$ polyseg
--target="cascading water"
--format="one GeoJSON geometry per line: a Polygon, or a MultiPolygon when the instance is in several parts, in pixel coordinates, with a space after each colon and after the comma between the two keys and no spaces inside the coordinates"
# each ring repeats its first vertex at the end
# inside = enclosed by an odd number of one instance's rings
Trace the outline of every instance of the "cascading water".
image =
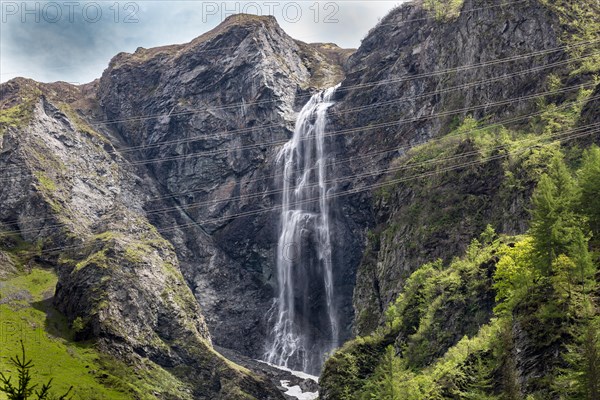
{"type": "Polygon", "coordinates": [[[327,120],[327,109],[333,105],[332,98],[337,86],[314,95],[301,111],[297,119],[293,136],[280,151],[277,158],[277,165],[281,174],[282,204],[280,230],[277,251],[278,296],[275,300],[272,311],[273,329],[265,358],[270,363],[314,373],[319,372],[324,354],[338,346],[339,328],[334,298],[327,177],[327,155],[325,147],[325,132],[327,120]]]}

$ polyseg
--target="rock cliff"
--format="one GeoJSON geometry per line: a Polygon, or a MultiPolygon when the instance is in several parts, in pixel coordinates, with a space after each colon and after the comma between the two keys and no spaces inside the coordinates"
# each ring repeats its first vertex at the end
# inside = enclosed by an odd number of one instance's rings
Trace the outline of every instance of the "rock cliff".
{"type": "MultiPolygon", "coordinates": [[[[80,87],[59,82],[46,85],[19,77],[0,86],[0,227],[3,234],[18,235],[35,249],[35,259],[56,269],[59,278],[52,304],[77,328],[76,340],[94,340],[102,350],[134,365],[147,359],[187,384],[190,399],[283,398],[268,379],[229,362],[213,350],[213,344],[253,358],[261,357],[271,324],[268,317],[276,289],[275,253],[277,244],[280,195],[275,181],[285,179],[276,168],[276,154],[292,134],[297,112],[314,92],[341,83],[329,112],[325,145],[331,161],[327,168],[330,188],[333,276],[342,342],[354,335],[368,335],[382,325],[386,309],[401,294],[409,277],[420,265],[440,259],[444,264],[463,254],[489,223],[501,234],[516,235],[527,230],[529,201],[535,183],[555,153],[550,142],[572,129],[579,133],[577,144],[586,145],[597,139],[589,126],[598,123],[597,44],[597,2],[590,1],[592,13],[567,2],[519,1],[500,4],[490,0],[441,1],[429,0],[407,3],[391,11],[365,38],[357,51],[344,49],[328,43],[308,44],[290,38],[271,17],[236,15],[189,43],[117,54],[98,80],[80,87]],[[581,14],[581,25],[565,17],[581,14]]],[[[436,302],[437,321],[451,332],[422,364],[429,363],[490,319],[493,307],[491,277],[497,261],[493,253],[473,267],[478,279],[468,276],[463,281],[482,302],[465,327],[453,320],[450,311],[436,302]]],[[[375,343],[350,344],[352,357],[370,350],[379,357],[387,345],[402,342],[402,334],[394,331],[375,343]]],[[[0,250],[0,277],[17,270],[12,259],[0,250]]],[[[524,359],[523,377],[540,373],[524,359]]],[[[325,293],[310,293],[318,304],[325,293]]],[[[363,373],[373,373],[378,357],[363,373]]],[[[470,308],[456,312],[467,320],[470,308]]],[[[319,326],[305,317],[318,335],[319,326]]],[[[333,398],[330,384],[323,395],[333,398]]]]}
{"type": "Polygon", "coordinates": [[[274,18],[237,15],[189,43],[118,54],[99,80],[77,87],[65,83],[43,84],[19,78],[2,85],[1,179],[5,184],[0,194],[2,230],[20,235],[26,242],[37,243],[44,262],[55,267],[60,275],[53,303],[78,329],[77,340],[96,339],[103,350],[127,360],[149,359],[191,385],[194,398],[281,398],[268,381],[228,362],[212,350],[212,342],[256,358],[262,356],[268,329],[265,315],[273,299],[275,249],[277,241],[277,222],[274,160],[278,147],[290,137],[297,111],[314,91],[337,84],[344,77],[343,64],[351,52],[330,44],[308,44],[293,40],[278,26],[274,18]]]}
{"type": "MultiPolygon", "coordinates": [[[[536,179],[521,162],[509,166],[500,157],[482,165],[472,142],[446,142],[444,149],[433,150],[440,137],[468,132],[463,121],[476,120],[471,129],[482,126],[499,126],[515,130],[529,130],[540,133],[547,122],[540,106],[545,102],[560,107],[578,99],[582,83],[589,91],[593,74],[576,69],[593,58],[595,42],[587,43],[585,39],[598,39],[594,32],[581,33],[576,41],[573,28],[562,15],[575,12],[562,4],[548,5],[543,1],[519,2],[503,5],[492,1],[466,0],[455,11],[436,15],[436,7],[445,2],[409,2],[390,12],[367,36],[347,64],[347,76],[338,91],[338,101],[332,110],[336,156],[342,160],[351,155],[364,158],[338,163],[336,175],[350,178],[339,181],[340,190],[363,190],[386,180],[409,180],[344,197],[340,208],[360,227],[369,226],[371,240],[356,256],[364,258],[358,267],[354,292],[355,328],[358,334],[367,333],[376,327],[388,303],[398,295],[405,278],[421,264],[439,258],[447,260],[462,253],[468,244],[489,222],[500,232],[511,234],[524,232],[527,227],[527,201],[536,179]],[[426,173],[471,161],[476,164],[444,173],[439,179],[426,173]],[[435,154],[447,161],[439,164],[422,162],[435,154]],[[511,186],[510,176],[519,176],[521,190],[511,186]],[[428,154],[419,146],[431,142],[428,154]]],[[[364,237],[364,230],[353,230],[352,238],[364,237]]],[[[591,104],[586,107],[589,115],[597,115],[591,104]]]]}
{"type": "Polygon", "coordinates": [[[0,160],[3,185],[1,218],[6,232],[12,230],[28,242],[37,244],[36,255],[38,262],[54,266],[59,276],[53,303],[76,327],[78,340],[95,339],[102,350],[134,364],[146,359],[165,369],[189,385],[189,394],[195,398],[282,398],[266,380],[232,364],[213,350],[210,335],[199,306],[182,275],[174,247],[162,237],[148,221],[143,208],[144,198],[149,192],[158,193],[151,182],[144,182],[116,151],[107,137],[87,124],[74,107],[87,107],[85,88],[76,88],[66,84],[42,84],[18,78],[3,86],[2,105],[12,112],[3,122],[2,149],[0,160]]]}
{"type": "Polygon", "coordinates": [[[297,112],[313,91],[337,84],[343,77],[342,63],[350,52],[328,44],[309,45],[292,39],[278,26],[274,18],[237,15],[229,18],[216,28],[185,45],[153,49],[139,49],[133,54],[120,54],[114,58],[98,83],[98,101],[110,125],[127,147],[125,157],[145,171],[156,183],[162,195],[158,200],[148,198],[144,206],[152,215],[150,219],[175,246],[183,273],[206,315],[208,325],[217,344],[257,357],[262,356],[267,330],[265,316],[274,296],[274,254],[276,250],[278,211],[271,211],[278,203],[275,183],[279,178],[273,162],[279,148],[291,136],[297,112]]]}

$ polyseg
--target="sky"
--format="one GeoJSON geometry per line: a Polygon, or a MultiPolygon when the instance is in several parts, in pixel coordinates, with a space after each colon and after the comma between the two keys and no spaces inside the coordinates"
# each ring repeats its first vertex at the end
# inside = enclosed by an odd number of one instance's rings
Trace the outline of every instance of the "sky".
{"type": "Polygon", "coordinates": [[[110,59],[119,52],[133,52],[140,46],[145,48],[187,42],[218,25],[228,15],[240,12],[262,15],[274,15],[285,31],[292,37],[308,42],[333,42],[342,47],[357,47],[370,29],[393,8],[404,0],[372,1],[279,1],[275,0],[239,1],[106,1],[32,1],[28,2],[0,0],[0,81],[4,82],[16,76],[22,76],[45,82],[63,81],[79,84],[87,83],[101,76],[110,59]]]}

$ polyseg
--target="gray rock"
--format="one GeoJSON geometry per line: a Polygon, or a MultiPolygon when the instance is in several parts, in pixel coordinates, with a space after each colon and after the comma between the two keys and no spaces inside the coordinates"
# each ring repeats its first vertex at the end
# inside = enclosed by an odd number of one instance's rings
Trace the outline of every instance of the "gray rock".
{"type": "Polygon", "coordinates": [[[17,79],[3,85],[3,105],[28,98],[23,116],[3,131],[3,146],[0,155],[0,174],[6,183],[0,193],[0,217],[6,227],[30,242],[38,243],[40,247],[37,258],[40,264],[54,266],[60,275],[53,303],[70,321],[81,318],[85,326],[77,335],[77,339],[95,339],[103,350],[133,364],[144,357],[165,368],[184,367],[174,370],[176,375],[193,386],[195,398],[225,399],[245,397],[278,399],[283,397],[265,378],[242,372],[212,350],[210,335],[199,306],[182,275],[174,247],[162,237],[148,221],[142,208],[144,196],[156,189],[137,185],[141,180],[116,153],[107,138],[90,127],[72,108],[76,101],[86,101],[80,89],[64,84],[39,84],[25,79],[17,79]]]}
{"type": "Polygon", "coordinates": [[[319,391],[319,387],[318,383],[311,379],[306,379],[302,381],[301,381],[299,385],[300,389],[301,388],[302,392],[309,392],[314,393],[319,391]]]}
{"type": "Polygon", "coordinates": [[[111,126],[126,146],[141,147],[138,151],[122,153],[125,158],[141,164],[139,173],[154,181],[163,198],[157,202],[148,197],[145,208],[151,212],[167,208],[173,210],[153,215],[150,219],[174,245],[185,277],[203,310],[215,343],[257,358],[262,356],[269,325],[265,316],[272,303],[275,280],[274,263],[277,240],[278,212],[268,211],[279,203],[277,196],[270,193],[276,190],[274,159],[280,146],[290,137],[297,111],[315,90],[336,84],[343,78],[342,64],[351,52],[330,44],[309,45],[292,39],[278,26],[274,18],[244,15],[231,17],[218,27],[187,44],[146,50],[140,48],[133,54],[120,54],[113,59],[98,84],[98,100],[108,119],[120,121],[111,126]],[[157,118],[135,119],[138,115],[161,115],[157,118]],[[230,218],[240,213],[251,214],[243,217],[230,218]]]}
{"type": "MultiPolygon", "coordinates": [[[[563,49],[517,60],[431,76],[431,71],[443,71],[561,47],[561,29],[557,14],[538,2],[523,2],[500,7],[488,0],[465,0],[463,10],[478,9],[477,13],[463,12],[457,17],[437,21],[417,2],[405,3],[388,14],[367,36],[346,64],[347,76],[338,92],[338,101],[332,110],[333,130],[340,131],[377,124],[380,128],[351,131],[335,138],[336,157],[374,153],[372,157],[343,164],[336,173],[340,176],[359,176],[339,183],[340,190],[359,189],[381,182],[389,176],[398,177],[415,175],[411,170],[394,175],[385,173],[406,148],[443,136],[467,116],[479,119],[486,117],[486,124],[537,111],[536,100],[510,102],[501,106],[484,106],[490,103],[548,91],[546,77],[550,72],[568,79],[568,71],[559,66],[499,79],[503,76],[567,59],[568,55],[563,49]]],[[[445,182],[431,191],[415,189],[411,182],[395,185],[387,200],[376,204],[371,191],[341,198],[336,207],[344,213],[347,228],[342,236],[351,245],[340,249],[348,258],[345,267],[349,274],[356,272],[353,302],[356,318],[354,329],[357,334],[368,334],[382,322],[383,310],[401,291],[404,279],[421,264],[439,258],[447,260],[462,253],[466,245],[485,228],[483,221],[490,221],[500,233],[523,233],[527,226],[527,201],[534,182],[520,192],[511,193],[508,198],[499,196],[504,177],[502,164],[497,162],[444,178],[445,182]],[[447,216],[456,216],[456,224],[437,230],[433,226],[430,234],[421,235],[429,218],[425,213],[441,208],[447,216]],[[394,234],[379,242],[367,242],[365,235],[367,228],[377,235],[394,225],[394,234]],[[420,204],[430,205],[440,198],[440,203],[421,213],[423,220],[415,222],[413,217],[420,204]],[[473,199],[478,204],[469,204],[465,199],[473,199]]],[[[529,123],[530,117],[507,125],[518,129],[529,123]]]]}

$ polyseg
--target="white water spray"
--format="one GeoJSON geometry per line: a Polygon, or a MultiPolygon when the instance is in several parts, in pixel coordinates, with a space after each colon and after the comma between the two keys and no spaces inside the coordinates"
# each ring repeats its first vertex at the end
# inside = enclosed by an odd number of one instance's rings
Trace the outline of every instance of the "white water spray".
{"type": "Polygon", "coordinates": [[[337,86],[314,95],[301,111],[297,119],[293,136],[278,154],[277,164],[282,172],[282,205],[280,229],[277,251],[278,296],[275,300],[274,327],[265,357],[268,362],[281,366],[298,368],[313,372],[318,370],[324,354],[338,346],[339,331],[337,314],[334,303],[332,260],[327,179],[327,156],[325,146],[325,134],[328,108],[333,105],[332,98],[337,86]],[[313,289],[317,286],[325,293],[325,303],[319,306],[313,289]],[[319,310],[318,315],[310,315],[315,308],[319,310]],[[323,338],[323,330],[328,334],[329,338],[323,338]]]}

